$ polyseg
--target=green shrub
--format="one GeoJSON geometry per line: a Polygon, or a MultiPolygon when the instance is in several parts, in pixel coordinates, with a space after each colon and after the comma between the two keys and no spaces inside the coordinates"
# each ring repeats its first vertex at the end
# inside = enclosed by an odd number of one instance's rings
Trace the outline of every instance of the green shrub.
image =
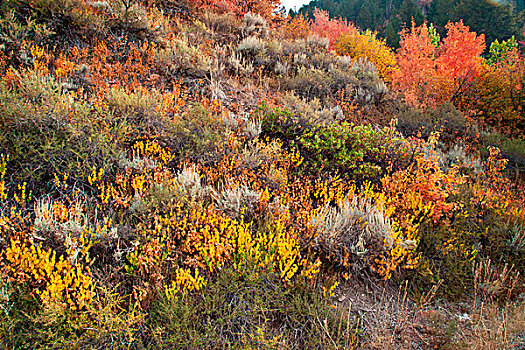
{"type": "Polygon", "coordinates": [[[62,92],[61,85],[51,78],[34,73],[24,73],[19,75],[20,81],[18,86],[11,88],[0,82],[0,115],[0,153],[9,154],[8,172],[7,177],[14,184],[26,183],[36,196],[40,193],[47,193],[55,174],[68,174],[72,180],[87,183],[87,179],[94,167],[105,169],[108,174],[114,169],[119,150],[93,123],[89,108],[79,102],[72,102],[73,98],[69,95],[62,92]]]}
{"type": "Polygon", "coordinates": [[[305,160],[305,168],[332,173],[338,173],[349,179],[361,182],[369,180],[376,181],[383,175],[406,166],[410,158],[409,150],[406,144],[398,134],[386,128],[378,130],[369,125],[355,125],[351,123],[343,122],[339,124],[317,126],[308,130],[299,138],[297,142],[305,160]]]}
{"type": "Polygon", "coordinates": [[[158,331],[154,338],[156,346],[162,348],[195,349],[243,349],[247,348],[268,349],[332,349],[353,345],[353,337],[355,326],[351,320],[340,318],[342,310],[333,310],[320,292],[299,283],[286,287],[280,282],[278,276],[266,273],[240,272],[227,269],[221,271],[216,280],[208,284],[204,291],[198,295],[184,295],[178,299],[159,301],[152,311],[149,319],[150,327],[158,331]],[[328,342],[328,333],[333,341],[328,342]]]}
{"type": "Polygon", "coordinates": [[[285,142],[289,142],[298,139],[307,128],[310,127],[311,122],[300,117],[301,115],[296,116],[288,111],[279,109],[280,108],[270,109],[266,104],[262,104],[253,112],[254,116],[262,121],[262,137],[269,137],[273,139],[277,138],[285,142]]]}
{"type": "Polygon", "coordinates": [[[189,159],[194,161],[198,161],[204,164],[208,164],[217,159],[217,147],[227,140],[229,131],[222,120],[214,116],[211,111],[201,104],[196,104],[190,109],[188,113],[175,120],[173,125],[168,131],[167,137],[164,140],[167,146],[172,150],[182,159],[189,159]]]}
{"type": "Polygon", "coordinates": [[[403,106],[397,115],[398,119],[398,129],[406,136],[414,136],[419,134],[422,138],[427,139],[433,131],[440,131],[441,136],[440,140],[444,142],[447,146],[462,138],[472,140],[476,137],[471,129],[467,120],[464,115],[449,103],[438,107],[434,109],[428,109],[422,110],[406,106],[403,106]]]}
{"type": "Polygon", "coordinates": [[[383,175],[408,166],[411,156],[408,145],[401,135],[389,128],[377,129],[370,125],[356,125],[352,123],[342,122],[325,123],[312,121],[307,115],[295,115],[285,110],[275,109],[269,109],[266,105],[262,105],[254,112],[262,121],[263,137],[283,140],[288,147],[297,147],[304,158],[303,170],[313,174],[324,172],[332,174],[337,173],[344,176],[347,180],[366,181],[377,181],[383,175]]]}

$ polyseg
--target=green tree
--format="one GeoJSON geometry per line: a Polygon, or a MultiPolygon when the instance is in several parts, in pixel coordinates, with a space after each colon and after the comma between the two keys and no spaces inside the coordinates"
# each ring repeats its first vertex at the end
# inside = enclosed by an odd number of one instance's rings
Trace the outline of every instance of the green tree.
{"type": "Polygon", "coordinates": [[[456,9],[455,14],[456,20],[463,19],[464,23],[469,26],[471,30],[481,34],[485,34],[486,41],[489,46],[496,38],[500,41],[509,39],[513,36],[520,37],[520,32],[518,22],[518,17],[513,11],[512,7],[507,4],[502,4],[488,0],[461,0],[456,9]]]}
{"type": "Polygon", "coordinates": [[[445,35],[446,31],[445,27],[447,23],[456,20],[455,9],[460,0],[433,0],[428,11],[427,16],[427,21],[433,24],[440,35],[443,36],[445,35]]]}

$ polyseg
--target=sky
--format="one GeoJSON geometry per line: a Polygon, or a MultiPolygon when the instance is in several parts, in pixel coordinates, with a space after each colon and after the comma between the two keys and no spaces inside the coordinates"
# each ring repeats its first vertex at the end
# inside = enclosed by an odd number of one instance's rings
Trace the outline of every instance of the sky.
{"type": "Polygon", "coordinates": [[[297,10],[303,5],[310,2],[310,0],[281,0],[282,5],[288,10],[294,8],[295,6],[297,10]]]}

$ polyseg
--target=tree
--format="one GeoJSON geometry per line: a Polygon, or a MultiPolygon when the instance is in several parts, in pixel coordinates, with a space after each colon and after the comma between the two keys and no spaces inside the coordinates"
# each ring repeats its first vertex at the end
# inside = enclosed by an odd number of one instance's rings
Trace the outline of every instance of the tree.
{"type": "Polygon", "coordinates": [[[497,127],[501,131],[522,136],[525,134],[525,63],[517,47],[510,42],[504,42],[499,45],[504,47],[503,52],[500,51],[492,61],[483,65],[481,73],[476,86],[476,90],[469,94],[467,101],[470,108],[477,111],[480,120],[489,125],[497,127]]]}
{"type": "Polygon", "coordinates": [[[459,0],[433,0],[430,5],[427,15],[427,21],[434,24],[438,32],[443,37],[446,33],[445,27],[449,21],[455,21],[455,8],[459,0]]]}
{"type": "Polygon", "coordinates": [[[475,78],[479,76],[483,60],[481,55],[485,47],[484,35],[478,36],[460,21],[456,23],[450,23],[446,26],[447,35],[437,47],[433,42],[432,37],[426,24],[416,27],[414,21],[410,30],[406,29],[401,32],[401,40],[397,55],[399,70],[395,71],[393,77],[394,88],[398,90],[405,98],[407,102],[413,105],[423,107],[435,107],[446,102],[459,103],[460,99],[473,84],[475,78]]]}
{"type": "Polygon", "coordinates": [[[399,68],[393,76],[393,84],[395,89],[403,95],[407,103],[417,106],[425,106],[429,104],[434,104],[438,98],[437,87],[439,84],[439,78],[435,62],[437,54],[437,48],[432,43],[428,35],[428,28],[425,24],[417,28],[413,22],[411,29],[404,28],[401,33],[400,47],[397,52],[397,56],[399,68]]]}
{"type": "Polygon", "coordinates": [[[485,0],[461,0],[456,9],[455,16],[458,20],[463,19],[464,23],[477,33],[484,34],[488,44],[490,44],[495,40],[507,40],[514,36],[518,37],[521,33],[518,24],[518,19],[510,6],[493,1],[485,0]]]}
{"type": "Polygon", "coordinates": [[[424,17],[420,8],[415,5],[414,0],[404,0],[399,10],[398,17],[399,17],[401,26],[406,27],[404,26],[410,25],[411,22],[414,21],[416,26],[422,25],[424,21],[424,17]]]}
{"type": "Polygon", "coordinates": [[[380,77],[386,81],[390,81],[393,73],[397,68],[396,56],[392,50],[387,46],[385,41],[377,38],[376,34],[369,31],[362,33],[356,31],[349,34],[340,36],[336,43],[336,52],[340,55],[347,55],[353,58],[366,59],[372,63],[377,70],[380,77]]]}
{"type": "Polygon", "coordinates": [[[408,26],[414,21],[416,26],[420,26],[424,21],[424,17],[422,13],[420,8],[416,6],[413,0],[403,0],[400,7],[398,11],[393,13],[386,27],[383,32],[383,36],[386,40],[389,46],[394,48],[398,48],[400,40],[399,32],[408,26]]]}
{"type": "Polygon", "coordinates": [[[357,28],[351,23],[346,20],[340,18],[338,19],[331,19],[328,12],[315,8],[314,13],[315,20],[311,26],[311,30],[316,34],[321,37],[327,37],[330,42],[330,49],[334,49],[337,38],[342,35],[357,31],[357,28]]]}

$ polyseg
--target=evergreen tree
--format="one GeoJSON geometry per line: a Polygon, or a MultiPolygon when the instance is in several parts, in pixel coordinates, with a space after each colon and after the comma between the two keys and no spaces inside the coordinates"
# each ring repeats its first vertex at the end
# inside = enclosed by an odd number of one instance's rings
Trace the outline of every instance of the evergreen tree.
{"type": "Polygon", "coordinates": [[[400,47],[400,39],[399,32],[398,28],[400,27],[398,18],[394,16],[390,19],[388,24],[385,29],[381,34],[381,35],[386,41],[388,46],[392,48],[396,49],[400,47]]]}
{"type": "MultiPolygon", "coordinates": [[[[417,27],[424,23],[424,17],[419,7],[417,7],[413,0],[404,0],[400,7],[398,16],[400,20],[401,27],[407,27],[411,25],[413,19],[417,27]]],[[[399,28],[400,30],[403,28],[399,28]]]]}
{"type": "Polygon", "coordinates": [[[471,30],[484,35],[488,46],[496,39],[500,41],[507,40],[513,36],[519,37],[520,33],[518,25],[517,17],[510,6],[505,4],[501,4],[488,0],[461,0],[456,9],[456,20],[462,19],[465,24],[469,26],[471,30]]]}
{"type": "Polygon", "coordinates": [[[427,21],[433,24],[440,36],[444,36],[446,33],[445,27],[448,22],[455,21],[455,9],[460,0],[433,0],[428,11],[427,16],[427,21]]]}
{"type": "Polygon", "coordinates": [[[376,24],[371,11],[372,9],[372,4],[370,0],[365,0],[362,4],[361,8],[358,14],[355,22],[359,27],[364,28],[370,29],[376,26],[376,24]]]}

